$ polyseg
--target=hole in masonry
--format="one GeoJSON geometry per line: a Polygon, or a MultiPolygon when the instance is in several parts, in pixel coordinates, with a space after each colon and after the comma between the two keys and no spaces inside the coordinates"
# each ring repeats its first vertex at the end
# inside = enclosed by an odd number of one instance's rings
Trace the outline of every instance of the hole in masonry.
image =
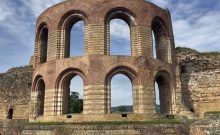
{"type": "Polygon", "coordinates": [[[28,88],[31,88],[32,84],[30,81],[28,84],[28,88]]]}
{"type": "Polygon", "coordinates": [[[127,117],[127,114],[122,114],[122,117],[127,117]]]}
{"type": "Polygon", "coordinates": [[[72,116],[71,115],[67,115],[67,118],[72,118],[72,116]]]}
{"type": "Polygon", "coordinates": [[[166,118],[173,119],[174,119],[174,115],[166,115],[166,118]]]}
{"type": "Polygon", "coordinates": [[[193,113],[195,113],[195,110],[191,108],[190,111],[193,113]]]}

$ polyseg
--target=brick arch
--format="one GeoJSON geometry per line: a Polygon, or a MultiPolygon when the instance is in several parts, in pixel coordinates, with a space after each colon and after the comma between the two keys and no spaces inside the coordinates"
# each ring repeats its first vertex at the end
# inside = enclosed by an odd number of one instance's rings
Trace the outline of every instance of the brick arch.
{"type": "Polygon", "coordinates": [[[48,27],[48,29],[51,29],[52,25],[52,22],[50,21],[52,21],[50,17],[47,15],[42,15],[44,16],[39,16],[37,20],[36,28],[38,29],[41,25],[41,24],[46,23],[48,27]]]}
{"type": "Polygon", "coordinates": [[[105,66],[105,72],[104,70],[105,74],[107,74],[113,69],[117,67],[129,67],[127,68],[131,69],[136,73],[138,73],[139,70],[138,67],[135,66],[127,62],[116,62],[118,63],[112,62],[114,63],[111,63],[105,66]]]}
{"type": "Polygon", "coordinates": [[[62,30],[71,29],[68,27],[71,27],[73,25],[77,22],[82,20],[82,22],[83,20],[86,26],[88,23],[86,12],[85,14],[83,11],[79,10],[72,10],[70,11],[69,11],[63,15],[60,19],[60,21],[58,25],[58,29],[62,30]]]}
{"type": "Polygon", "coordinates": [[[137,25],[136,19],[136,15],[131,11],[128,9],[124,7],[116,7],[111,9],[110,9],[105,16],[105,24],[108,25],[110,21],[110,20],[118,18],[119,19],[121,19],[125,21],[129,26],[130,27],[137,25]]]}
{"type": "Polygon", "coordinates": [[[158,36],[170,36],[167,23],[165,21],[162,17],[156,16],[152,19],[151,24],[152,30],[155,31],[158,36]]]}
{"type": "Polygon", "coordinates": [[[46,22],[42,22],[37,29],[36,37],[35,42],[36,46],[35,44],[35,57],[37,57],[37,63],[35,64],[41,64],[46,62],[47,60],[47,56],[48,40],[49,31],[48,24],[46,22]]]}
{"type": "MultiPolygon", "coordinates": [[[[111,111],[111,88],[110,84],[113,76],[115,76],[117,74],[122,74],[126,76],[130,79],[132,86],[132,91],[134,90],[133,87],[137,85],[137,73],[132,68],[124,66],[118,66],[116,67],[115,67],[108,72],[105,77],[105,82],[103,83],[105,83],[104,87],[105,95],[105,99],[104,104],[106,105],[105,107],[105,111],[106,113],[110,113],[111,111]]],[[[134,97],[134,92],[132,93],[133,97],[134,97]]],[[[135,102],[134,100],[133,102],[135,102]]]]}
{"type": "Polygon", "coordinates": [[[111,80],[114,75],[119,74],[123,74],[129,78],[132,83],[132,84],[137,85],[138,85],[138,81],[137,76],[138,78],[137,72],[131,68],[127,66],[117,66],[113,68],[107,73],[107,74],[105,78],[106,81],[104,82],[108,81],[107,82],[111,80]]]}
{"type": "MultiPolygon", "coordinates": [[[[77,21],[82,21],[84,22],[84,26],[86,26],[88,22],[87,19],[88,18],[86,14],[82,11],[78,10],[71,10],[62,16],[59,23],[58,28],[60,30],[60,34],[59,35],[60,41],[58,49],[60,53],[59,52],[61,58],[65,58],[70,56],[70,41],[71,29],[75,23],[79,22],[77,21]]],[[[85,36],[84,37],[85,39],[85,36]]]]}
{"type": "Polygon", "coordinates": [[[44,80],[42,76],[41,75],[37,75],[34,80],[32,91],[32,93],[34,92],[35,94],[33,96],[35,101],[32,101],[32,103],[36,103],[33,105],[34,109],[35,115],[44,115],[44,111],[45,105],[44,107],[45,101],[45,95],[46,85],[44,80]]]}
{"type": "MultiPolygon", "coordinates": [[[[155,38],[155,43],[156,43],[155,47],[157,59],[158,59],[164,62],[172,63],[172,59],[171,50],[172,49],[171,44],[171,37],[170,35],[168,26],[164,19],[158,16],[157,16],[152,19],[151,28],[155,38]]],[[[152,49],[153,51],[153,47],[152,45],[152,49]]]]}
{"type": "Polygon", "coordinates": [[[42,75],[39,74],[35,76],[33,81],[32,88],[32,92],[35,92],[36,90],[36,86],[39,80],[42,80],[40,79],[44,80],[42,76],[42,75]]]}
{"type": "Polygon", "coordinates": [[[83,71],[77,68],[69,68],[60,73],[56,81],[56,88],[55,97],[57,97],[55,103],[55,110],[57,111],[57,115],[66,114],[68,113],[68,100],[64,100],[68,97],[66,97],[70,93],[66,93],[68,92],[68,87],[67,87],[69,84],[71,79],[78,75],[80,76],[83,81],[83,82],[85,86],[85,83],[86,77],[83,71]]]}
{"type": "MultiPolygon", "coordinates": [[[[133,29],[132,28],[137,25],[136,19],[136,15],[133,12],[126,8],[122,7],[117,7],[110,9],[105,16],[104,23],[105,28],[104,31],[105,34],[104,41],[105,39],[104,43],[105,47],[104,48],[104,54],[109,55],[110,55],[110,21],[113,19],[120,19],[126,22],[128,25],[130,29],[130,37],[132,37],[131,34],[133,29]]],[[[131,51],[132,49],[132,43],[131,45],[131,51]]],[[[133,39],[129,40],[132,41],[132,40],[133,39]]]]}
{"type": "Polygon", "coordinates": [[[86,76],[83,70],[82,70],[78,68],[68,68],[64,70],[59,74],[59,75],[56,80],[56,87],[55,85],[56,89],[58,89],[62,87],[62,83],[65,78],[66,80],[66,76],[67,77],[72,74],[73,74],[73,76],[79,75],[83,80],[84,83],[86,80],[86,76]]]}
{"type": "MultiPolygon", "coordinates": [[[[173,107],[175,100],[175,91],[174,87],[173,78],[171,74],[166,70],[159,70],[154,77],[154,82],[157,82],[159,90],[160,106],[160,113],[163,114],[173,114],[173,110],[174,106],[173,107]]],[[[155,88],[154,89],[155,91],[155,88]]]]}
{"type": "Polygon", "coordinates": [[[123,10],[134,17],[135,19],[135,25],[144,25],[145,15],[143,13],[143,9],[146,2],[128,1],[124,0],[126,1],[117,0],[119,1],[107,1],[102,3],[103,6],[100,9],[104,12],[98,13],[100,23],[101,22],[106,22],[106,17],[112,12],[113,12],[117,10],[123,10]]]}
{"type": "MultiPolygon", "coordinates": [[[[170,67],[168,65],[164,64],[163,64],[159,66],[158,66],[155,71],[154,74],[154,78],[158,72],[161,71],[165,71],[169,73],[172,78],[173,74],[174,73],[170,72],[170,67]]],[[[160,61],[160,63],[161,63],[161,62],[160,61]]],[[[158,64],[159,64],[159,63],[158,62],[158,64]]]]}

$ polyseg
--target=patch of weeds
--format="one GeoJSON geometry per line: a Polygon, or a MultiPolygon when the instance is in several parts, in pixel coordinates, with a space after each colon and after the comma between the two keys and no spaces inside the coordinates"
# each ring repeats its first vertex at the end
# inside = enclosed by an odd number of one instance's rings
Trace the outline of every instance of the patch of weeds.
{"type": "Polygon", "coordinates": [[[29,123],[25,123],[25,125],[40,125],[44,126],[51,125],[65,125],[68,123],[60,122],[27,122],[29,123]]]}
{"type": "Polygon", "coordinates": [[[202,56],[210,57],[211,56],[220,56],[220,52],[200,52],[199,55],[202,56]]]}
{"type": "Polygon", "coordinates": [[[209,112],[205,112],[205,114],[218,114],[219,113],[220,115],[220,111],[207,111],[209,112]]]}
{"type": "Polygon", "coordinates": [[[42,126],[57,125],[125,125],[138,124],[142,125],[147,124],[181,124],[182,122],[180,120],[176,119],[153,119],[155,120],[143,121],[102,121],[86,122],[74,122],[70,123],[60,122],[38,122],[26,123],[26,125],[38,125],[42,126]]]}
{"type": "Polygon", "coordinates": [[[216,56],[220,56],[220,52],[200,52],[196,50],[190,48],[184,47],[176,47],[175,51],[177,52],[175,53],[185,54],[183,55],[195,54],[199,56],[209,57],[216,56]]]}

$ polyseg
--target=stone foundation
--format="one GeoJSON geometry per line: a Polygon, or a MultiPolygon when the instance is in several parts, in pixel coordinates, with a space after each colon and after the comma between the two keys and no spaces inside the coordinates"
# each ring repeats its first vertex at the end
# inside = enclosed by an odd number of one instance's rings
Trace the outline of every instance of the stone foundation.
{"type": "Polygon", "coordinates": [[[127,123],[125,122],[108,124],[108,123],[83,123],[79,124],[51,125],[53,123],[44,123],[36,125],[26,124],[28,125],[23,125],[19,126],[12,122],[8,122],[7,127],[4,128],[0,127],[0,133],[3,135],[7,135],[11,133],[13,133],[16,135],[189,135],[189,126],[182,123],[165,123],[155,124],[152,120],[152,124],[151,122],[141,123],[127,123]],[[12,127],[13,124],[13,129],[12,127]]]}

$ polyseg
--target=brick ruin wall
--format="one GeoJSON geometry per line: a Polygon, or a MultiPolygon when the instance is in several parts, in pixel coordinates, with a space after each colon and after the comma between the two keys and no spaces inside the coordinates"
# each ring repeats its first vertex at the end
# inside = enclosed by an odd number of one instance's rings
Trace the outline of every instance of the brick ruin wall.
{"type": "Polygon", "coordinates": [[[1,73],[0,76],[0,119],[5,119],[7,116],[7,112],[9,107],[12,106],[13,108],[14,113],[13,116],[14,119],[28,119],[29,108],[30,94],[32,78],[32,67],[30,66],[25,66],[27,67],[23,67],[13,68],[9,70],[5,73],[1,73]]]}
{"type": "Polygon", "coordinates": [[[212,55],[195,53],[189,54],[184,54],[183,52],[179,52],[178,54],[177,52],[177,64],[178,62],[177,70],[177,88],[176,90],[179,96],[177,96],[182,104],[181,105],[179,104],[180,109],[179,111],[183,113],[187,110],[198,116],[203,117],[204,112],[216,111],[220,111],[220,105],[219,107],[220,99],[220,55],[212,55]]]}

